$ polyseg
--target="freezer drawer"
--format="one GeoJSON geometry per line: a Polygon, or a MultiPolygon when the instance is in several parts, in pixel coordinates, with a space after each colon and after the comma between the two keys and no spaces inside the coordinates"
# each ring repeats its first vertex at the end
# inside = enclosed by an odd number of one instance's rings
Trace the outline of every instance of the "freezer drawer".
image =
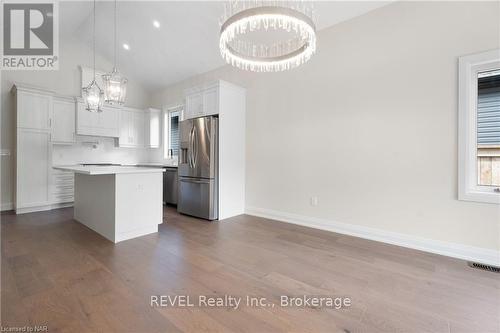
{"type": "Polygon", "coordinates": [[[218,218],[218,200],[217,185],[214,179],[207,179],[183,177],[179,177],[179,195],[177,209],[180,213],[202,218],[210,220],[214,220],[218,218]]]}

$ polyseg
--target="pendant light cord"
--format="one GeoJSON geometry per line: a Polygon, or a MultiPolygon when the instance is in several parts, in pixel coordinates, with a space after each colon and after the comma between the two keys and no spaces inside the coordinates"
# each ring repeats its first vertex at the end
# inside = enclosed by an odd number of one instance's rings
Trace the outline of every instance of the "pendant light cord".
{"type": "Polygon", "coordinates": [[[115,0],[114,3],[114,67],[116,70],[117,64],[117,0],[115,0]]]}
{"type": "Polygon", "coordinates": [[[95,75],[96,69],[95,71],[96,65],[96,60],[95,62],[96,56],[96,51],[95,43],[96,45],[95,38],[96,40],[95,36],[96,16],[96,0],[94,0],[93,3],[93,69],[94,81],[96,78],[96,73],[95,75]]]}

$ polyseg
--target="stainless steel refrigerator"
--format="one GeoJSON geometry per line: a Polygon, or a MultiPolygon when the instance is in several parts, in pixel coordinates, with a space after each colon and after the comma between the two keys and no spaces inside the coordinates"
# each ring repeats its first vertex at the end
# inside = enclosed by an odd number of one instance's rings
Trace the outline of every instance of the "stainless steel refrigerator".
{"type": "Polygon", "coordinates": [[[185,120],[180,122],[180,147],[178,168],[179,182],[179,193],[177,210],[181,213],[198,217],[210,220],[216,220],[218,217],[218,118],[213,116],[185,120]]]}

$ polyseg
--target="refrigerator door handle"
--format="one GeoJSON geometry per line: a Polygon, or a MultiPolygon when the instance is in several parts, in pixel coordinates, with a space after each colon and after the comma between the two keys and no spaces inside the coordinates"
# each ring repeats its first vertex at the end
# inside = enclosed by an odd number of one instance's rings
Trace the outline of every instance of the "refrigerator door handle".
{"type": "Polygon", "coordinates": [[[210,182],[210,180],[209,179],[205,180],[195,179],[184,178],[180,178],[179,181],[182,182],[192,183],[201,184],[209,184],[210,182]]]}
{"type": "Polygon", "coordinates": [[[196,168],[198,156],[198,136],[197,131],[194,130],[194,127],[193,129],[193,168],[196,168]]]}
{"type": "Polygon", "coordinates": [[[189,136],[189,156],[188,154],[189,164],[190,168],[194,168],[193,158],[194,138],[194,126],[193,126],[190,131],[189,136]]]}

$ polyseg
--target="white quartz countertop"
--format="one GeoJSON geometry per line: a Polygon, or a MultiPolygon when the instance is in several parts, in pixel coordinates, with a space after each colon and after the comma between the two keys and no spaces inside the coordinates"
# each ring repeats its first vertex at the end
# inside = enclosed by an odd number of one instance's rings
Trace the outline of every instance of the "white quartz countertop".
{"type": "Polygon", "coordinates": [[[137,163],[136,165],[138,166],[145,167],[149,166],[154,167],[162,167],[177,168],[178,166],[177,164],[173,164],[159,163],[151,162],[148,162],[144,163],[137,163]]]}
{"type": "Polygon", "coordinates": [[[151,167],[151,168],[146,167],[124,166],[93,166],[71,165],[61,165],[59,166],[53,166],[53,168],[58,170],[69,171],[82,174],[91,175],[121,174],[128,173],[151,173],[164,172],[164,169],[160,168],[151,167]]]}

